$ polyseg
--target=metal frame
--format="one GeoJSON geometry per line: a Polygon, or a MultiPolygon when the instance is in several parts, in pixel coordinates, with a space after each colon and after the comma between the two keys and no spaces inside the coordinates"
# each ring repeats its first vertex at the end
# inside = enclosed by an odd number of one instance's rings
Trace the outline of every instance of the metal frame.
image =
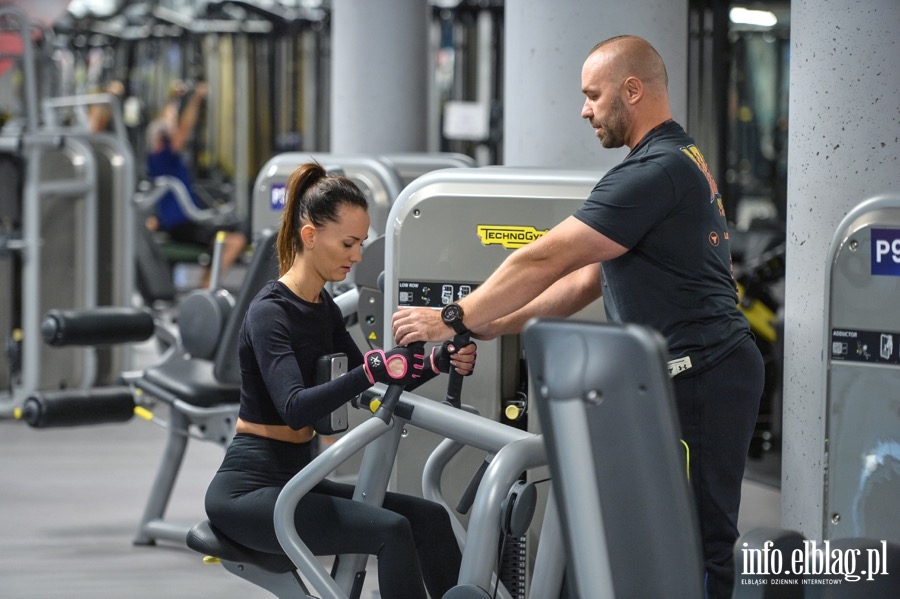
{"type": "Polygon", "coordinates": [[[900,543],[899,538],[892,538],[887,530],[897,531],[886,522],[860,524],[864,519],[855,508],[864,496],[863,482],[886,456],[874,455],[870,448],[852,444],[864,435],[877,436],[881,446],[890,447],[900,443],[900,429],[890,428],[898,419],[884,403],[892,401],[877,391],[897,379],[894,365],[835,360],[832,356],[832,331],[834,327],[863,330],[881,326],[894,333],[900,332],[900,314],[897,310],[896,293],[900,288],[900,277],[874,277],[866,271],[872,260],[864,240],[871,226],[900,229],[900,195],[893,193],[872,197],[855,206],[840,222],[831,241],[826,263],[824,303],[823,355],[824,361],[822,416],[818,439],[822,440],[822,527],[824,539],[870,536],[900,543]],[[857,469],[848,473],[847,450],[865,453],[859,456],[857,469]],[[836,381],[853,391],[856,395],[837,397],[836,381]],[[863,400],[856,410],[848,400],[863,400]],[[869,430],[875,421],[881,430],[876,433],[869,430]],[[872,304],[879,297],[883,303],[877,307],[872,304]],[[840,322],[835,321],[836,311],[840,311],[840,322]],[[851,441],[852,448],[841,443],[851,441]]]}
{"type": "MultiPolygon", "coordinates": [[[[458,582],[460,586],[474,585],[488,592],[496,582],[495,565],[500,539],[501,505],[510,488],[524,470],[547,465],[542,436],[520,430],[472,413],[410,393],[402,393],[398,409],[409,417],[398,417],[397,412],[386,422],[375,415],[348,432],[291,479],[282,491],[276,503],[274,516],[276,532],[285,552],[297,567],[301,575],[323,599],[344,599],[348,596],[357,572],[365,568],[365,556],[341,556],[334,579],[300,538],[293,524],[293,515],[301,498],[360,449],[365,448],[363,462],[353,499],[380,506],[386,492],[400,439],[406,425],[410,425],[442,435],[458,446],[467,445],[495,454],[477,492],[467,533],[463,533],[457,520],[453,527],[464,550],[458,582]]],[[[541,562],[535,565],[533,596],[550,597],[561,590],[564,554],[556,517],[545,517],[542,532],[541,562]]],[[[447,464],[448,448],[445,444],[422,484],[425,496],[442,502],[439,484],[440,463],[447,464]]],[[[510,599],[508,591],[500,584],[499,596],[510,599]]],[[[555,504],[550,500],[546,512],[555,512],[555,504]]],[[[384,393],[385,387],[379,384],[372,389],[384,393]]]]}

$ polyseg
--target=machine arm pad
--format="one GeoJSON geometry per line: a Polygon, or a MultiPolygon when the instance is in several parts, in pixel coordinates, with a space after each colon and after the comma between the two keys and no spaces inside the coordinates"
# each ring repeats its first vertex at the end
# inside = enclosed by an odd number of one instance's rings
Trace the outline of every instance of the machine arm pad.
{"type": "Polygon", "coordinates": [[[90,346],[126,343],[144,341],[153,336],[155,329],[155,324],[151,314],[148,310],[120,307],[100,307],[86,310],[50,310],[45,314],[41,327],[42,335],[46,343],[53,346],[67,346],[71,345],[90,346]]]}

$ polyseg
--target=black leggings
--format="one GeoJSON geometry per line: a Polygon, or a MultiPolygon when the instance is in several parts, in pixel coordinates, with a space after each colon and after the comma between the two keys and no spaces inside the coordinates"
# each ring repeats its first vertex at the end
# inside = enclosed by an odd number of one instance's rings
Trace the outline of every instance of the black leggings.
{"type": "Polygon", "coordinates": [[[731,598],[734,582],[733,547],[738,537],[737,520],[741,497],[742,483],[747,454],[757,418],[764,377],[764,364],[752,337],[748,339],[715,366],[694,376],[673,378],[677,406],[683,437],[690,449],[690,479],[698,512],[707,575],[706,588],[708,598],[731,598]]]}
{"type": "MultiPolygon", "coordinates": [[[[424,599],[426,586],[431,597],[442,597],[457,581],[461,558],[447,512],[436,503],[408,495],[388,493],[381,508],[352,500],[353,486],[324,480],[299,501],[295,521],[299,535],[315,555],[368,554],[378,556],[378,588],[385,599],[424,599]]],[[[285,483],[313,457],[311,444],[296,445],[244,434],[237,434],[229,447],[222,465],[209,486],[206,496],[206,512],[212,524],[230,538],[245,546],[268,553],[279,553],[283,551],[276,537],[273,516],[276,499],[285,483]]]]}

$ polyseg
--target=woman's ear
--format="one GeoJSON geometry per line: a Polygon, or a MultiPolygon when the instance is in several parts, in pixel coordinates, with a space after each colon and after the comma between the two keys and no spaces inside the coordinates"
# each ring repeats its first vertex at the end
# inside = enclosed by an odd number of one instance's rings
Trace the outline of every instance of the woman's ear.
{"type": "Polygon", "coordinates": [[[307,250],[312,248],[315,244],[316,230],[315,226],[311,224],[304,224],[300,230],[300,237],[303,245],[303,249],[307,250]]]}

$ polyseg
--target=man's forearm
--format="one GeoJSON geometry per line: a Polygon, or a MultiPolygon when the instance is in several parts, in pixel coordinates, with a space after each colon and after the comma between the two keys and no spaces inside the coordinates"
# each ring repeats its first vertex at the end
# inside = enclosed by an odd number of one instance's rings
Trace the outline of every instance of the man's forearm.
{"type": "Polygon", "coordinates": [[[473,328],[473,332],[477,338],[488,339],[502,335],[519,333],[530,319],[540,317],[568,317],[586,307],[601,296],[600,265],[589,265],[567,275],[554,283],[526,305],[512,313],[498,318],[479,327],[473,328]]]}

